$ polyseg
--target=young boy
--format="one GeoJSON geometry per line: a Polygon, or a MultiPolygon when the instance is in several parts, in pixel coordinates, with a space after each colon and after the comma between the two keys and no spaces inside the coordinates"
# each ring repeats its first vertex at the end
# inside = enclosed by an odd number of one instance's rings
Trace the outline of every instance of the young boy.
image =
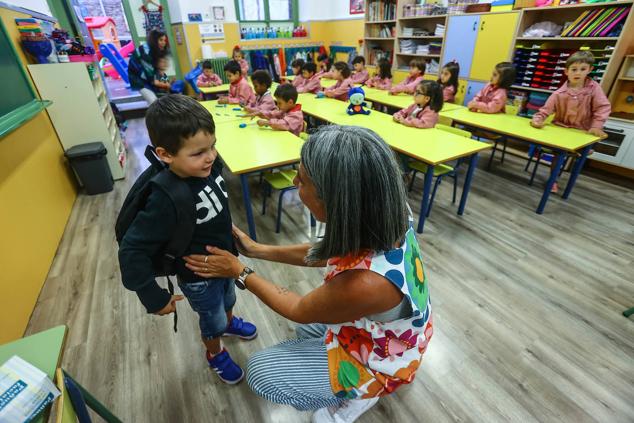
{"type": "MultiPolygon", "coordinates": [[[[215,246],[237,254],[232,235],[232,222],[227,195],[221,173],[221,163],[217,159],[215,125],[209,112],[195,100],[183,95],[168,95],[157,100],[149,108],[146,115],[146,124],[150,139],[160,159],[168,165],[170,171],[183,180],[192,192],[192,208],[196,209],[197,218],[194,233],[187,254],[206,254],[206,245],[215,246]]],[[[184,298],[180,295],[171,295],[157,284],[152,267],[152,258],[170,239],[177,222],[176,210],[169,197],[160,189],[152,189],[144,209],[139,212],[120,243],[119,259],[123,284],[128,289],[135,291],[148,312],[159,315],[166,315],[176,311],[176,302],[184,298]]],[[[231,384],[238,383],[244,376],[242,369],[233,361],[219,340],[221,336],[237,336],[243,339],[254,339],[258,334],[254,325],[232,315],[232,309],[236,300],[234,283],[233,279],[218,279],[204,280],[185,267],[183,259],[178,257],[175,264],[179,286],[194,310],[198,313],[202,340],[207,350],[206,356],[210,367],[215,370],[222,381],[231,384]]]]}
{"type": "Polygon", "coordinates": [[[364,84],[369,78],[369,74],[365,67],[365,58],[362,56],[356,56],[352,62],[354,70],[351,76],[351,79],[354,84],[364,84]]]}
{"type": "Polygon", "coordinates": [[[222,80],[218,75],[214,73],[213,67],[211,61],[205,60],[202,65],[203,72],[198,76],[196,84],[199,87],[210,87],[222,85],[222,80]]]}
{"type": "Polygon", "coordinates": [[[265,112],[277,110],[277,107],[274,99],[270,92],[270,88],[272,84],[272,79],[269,73],[264,70],[257,70],[252,74],[251,79],[256,95],[255,100],[245,107],[245,111],[249,113],[260,112],[265,112]]]}
{"type": "MultiPolygon", "coordinates": [[[[544,105],[533,117],[531,121],[531,127],[542,128],[545,124],[546,118],[554,113],[553,124],[583,130],[600,138],[606,138],[607,134],[603,131],[603,127],[611,112],[611,106],[599,84],[588,77],[593,68],[594,57],[590,51],[577,51],[567,59],[564,72],[568,79],[559,89],[552,93],[544,105]]],[[[558,185],[556,181],[551,190],[554,194],[558,192],[558,185]]],[[[552,161],[554,167],[556,157],[552,161]]]]}
{"type": "Polygon", "coordinates": [[[278,86],[274,94],[277,105],[279,110],[262,113],[255,113],[251,115],[263,118],[257,121],[258,126],[270,126],[273,130],[288,131],[298,136],[303,129],[304,125],[303,114],[301,110],[301,104],[296,104],[298,96],[297,89],[290,84],[283,84],[278,86]]]}
{"type": "Polygon", "coordinates": [[[418,84],[422,82],[426,67],[425,61],[421,59],[414,59],[409,62],[410,71],[408,77],[403,81],[390,89],[389,94],[395,94],[402,93],[413,94],[418,84]]]}
{"type": "Polygon", "coordinates": [[[217,101],[221,104],[239,104],[243,105],[252,103],[255,99],[255,95],[253,90],[244,77],[243,77],[240,65],[237,61],[233,60],[227,63],[224,67],[225,73],[230,82],[229,95],[228,97],[224,96],[217,101]]]}
{"type": "Polygon", "coordinates": [[[312,93],[314,94],[322,90],[320,79],[316,74],[316,70],[317,68],[315,63],[306,63],[302,69],[302,74],[304,81],[302,85],[297,87],[298,93],[312,93]]]}

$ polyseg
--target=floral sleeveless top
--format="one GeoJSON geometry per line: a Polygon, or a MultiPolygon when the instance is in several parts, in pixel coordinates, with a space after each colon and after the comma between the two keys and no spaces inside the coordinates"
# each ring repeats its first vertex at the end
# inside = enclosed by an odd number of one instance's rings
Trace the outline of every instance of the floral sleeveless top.
{"type": "Polygon", "coordinates": [[[353,269],[367,269],[383,276],[400,289],[410,302],[413,313],[411,317],[387,322],[372,321],[364,317],[352,322],[328,325],[325,341],[327,350],[331,387],[337,397],[349,399],[360,398],[364,399],[388,395],[402,385],[412,383],[433,332],[430,297],[421,258],[420,247],[411,226],[401,247],[384,252],[366,251],[356,256],[333,258],[328,261],[328,267],[325,284],[340,273],[353,269]]]}

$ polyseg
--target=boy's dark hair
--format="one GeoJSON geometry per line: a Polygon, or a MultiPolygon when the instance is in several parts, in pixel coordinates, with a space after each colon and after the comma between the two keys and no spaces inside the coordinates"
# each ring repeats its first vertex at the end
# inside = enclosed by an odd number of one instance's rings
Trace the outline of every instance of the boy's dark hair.
{"type": "Polygon", "coordinates": [[[442,85],[435,81],[427,80],[420,82],[416,89],[419,90],[426,96],[429,96],[430,98],[428,105],[432,110],[436,112],[440,112],[443,106],[443,92],[442,85]]]}
{"type": "Polygon", "coordinates": [[[234,74],[237,73],[241,73],[241,69],[240,65],[237,61],[233,60],[232,60],[227,63],[226,63],[224,67],[224,71],[227,72],[234,74]]]}
{"type": "Polygon", "coordinates": [[[421,74],[424,75],[426,68],[426,63],[423,59],[415,58],[410,61],[409,64],[410,67],[414,67],[420,70],[421,74]]]}
{"type": "Polygon", "coordinates": [[[212,64],[210,60],[205,60],[204,62],[203,60],[202,67],[204,69],[213,69],[213,68],[212,64]]]}
{"type": "Polygon", "coordinates": [[[284,101],[288,101],[293,100],[294,103],[296,103],[298,98],[298,93],[295,87],[291,84],[285,83],[287,84],[282,84],[277,87],[274,93],[274,97],[278,97],[284,100],[284,101]]]}
{"type": "Polygon", "coordinates": [[[267,87],[268,88],[270,88],[272,84],[272,80],[271,76],[267,71],[263,70],[258,70],[252,73],[251,79],[254,83],[257,82],[267,87]]]}
{"type": "Polygon", "coordinates": [[[502,62],[497,64],[495,68],[499,74],[499,78],[498,87],[506,89],[509,89],[515,80],[516,74],[516,70],[512,63],[508,62],[502,62]]]}
{"type": "MultiPolygon", "coordinates": [[[[458,87],[459,78],[459,74],[460,68],[458,63],[454,61],[446,63],[443,69],[447,69],[451,76],[447,83],[447,86],[454,86],[454,93],[457,93],[458,87]]],[[[436,81],[442,85],[440,78],[436,81]]]]}
{"type": "Polygon", "coordinates": [[[357,55],[352,61],[352,63],[353,65],[358,63],[362,63],[365,67],[365,59],[363,56],[359,55],[357,55]]]}
{"type": "Polygon", "coordinates": [[[301,70],[306,62],[302,59],[296,59],[291,62],[291,66],[292,68],[296,68],[299,67],[301,72],[301,70]]]}
{"type": "Polygon", "coordinates": [[[190,97],[179,94],[170,94],[160,98],[150,105],[146,113],[146,125],[151,142],[154,147],[162,147],[169,153],[173,155],[178,153],[184,140],[193,136],[201,130],[212,136],[215,132],[215,126],[212,115],[197,101],[190,97]]]}
{"type": "Polygon", "coordinates": [[[350,76],[351,72],[346,62],[340,61],[339,62],[335,62],[333,66],[336,70],[340,71],[342,75],[344,78],[348,78],[350,76]]]}
{"type": "Polygon", "coordinates": [[[311,62],[304,64],[303,68],[302,66],[302,71],[306,71],[312,73],[316,73],[317,67],[315,63],[311,62]]]}
{"type": "Polygon", "coordinates": [[[377,64],[378,68],[378,73],[379,77],[383,79],[386,78],[392,78],[391,67],[391,66],[390,62],[386,59],[380,59],[377,64]]]}
{"type": "Polygon", "coordinates": [[[592,66],[594,65],[595,59],[593,55],[590,51],[577,51],[570,56],[566,61],[565,68],[567,69],[571,66],[576,63],[583,63],[592,66]]]}

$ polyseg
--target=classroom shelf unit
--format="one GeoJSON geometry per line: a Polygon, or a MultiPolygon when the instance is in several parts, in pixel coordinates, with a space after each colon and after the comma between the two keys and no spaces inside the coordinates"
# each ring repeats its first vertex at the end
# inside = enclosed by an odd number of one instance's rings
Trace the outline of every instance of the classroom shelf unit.
{"type": "Polygon", "coordinates": [[[63,149],[67,150],[75,145],[98,141],[103,143],[107,150],[107,159],[114,179],[121,179],[125,178],[126,156],[126,150],[123,142],[105,91],[104,85],[96,63],[64,63],[28,65],[29,71],[41,98],[48,99],[54,103],[46,110],[61,142],[63,149]],[[94,72],[88,72],[88,66],[94,66],[94,72]]]}

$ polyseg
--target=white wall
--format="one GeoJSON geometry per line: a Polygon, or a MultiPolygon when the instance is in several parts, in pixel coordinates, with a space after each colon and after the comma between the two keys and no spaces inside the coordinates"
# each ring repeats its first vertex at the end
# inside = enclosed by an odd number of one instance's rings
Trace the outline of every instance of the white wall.
{"type": "Polygon", "coordinates": [[[349,0],[299,0],[299,21],[322,20],[362,19],[364,18],[364,14],[349,14],[349,0]]]}
{"type": "Polygon", "coordinates": [[[223,6],[225,9],[225,22],[236,22],[235,5],[234,0],[168,0],[168,1],[172,23],[179,22],[188,22],[188,14],[193,13],[201,13],[204,21],[209,21],[213,20],[212,6],[223,6]]]}
{"type": "Polygon", "coordinates": [[[46,0],[4,0],[6,3],[41,13],[49,16],[53,16],[49,8],[46,0]]]}

